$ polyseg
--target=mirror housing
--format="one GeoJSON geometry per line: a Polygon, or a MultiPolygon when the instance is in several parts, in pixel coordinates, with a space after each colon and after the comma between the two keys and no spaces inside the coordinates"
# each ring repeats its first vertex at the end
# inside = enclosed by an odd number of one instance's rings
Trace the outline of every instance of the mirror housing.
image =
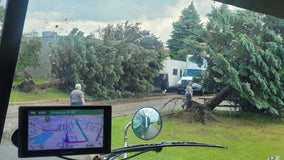
{"type": "Polygon", "coordinates": [[[146,107],[139,109],[134,115],[132,119],[132,128],[135,135],[139,138],[145,140],[149,140],[155,138],[160,132],[162,128],[162,119],[160,114],[155,108],[151,107],[146,107]]]}

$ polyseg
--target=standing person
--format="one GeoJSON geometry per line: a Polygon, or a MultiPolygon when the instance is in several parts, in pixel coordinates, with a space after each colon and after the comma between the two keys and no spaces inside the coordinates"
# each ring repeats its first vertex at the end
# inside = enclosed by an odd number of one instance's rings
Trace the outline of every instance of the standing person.
{"type": "Polygon", "coordinates": [[[192,84],[193,83],[189,82],[185,90],[186,101],[188,105],[189,103],[192,99],[193,95],[193,91],[192,84]]]}
{"type": "Polygon", "coordinates": [[[163,95],[165,95],[167,91],[168,85],[168,79],[166,74],[163,74],[161,78],[161,90],[163,95]]]}
{"type": "Polygon", "coordinates": [[[76,84],[75,86],[75,90],[72,91],[70,95],[70,104],[73,105],[85,105],[85,102],[84,95],[81,89],[82,89],[81,86],[81,84],[76,84]]]}

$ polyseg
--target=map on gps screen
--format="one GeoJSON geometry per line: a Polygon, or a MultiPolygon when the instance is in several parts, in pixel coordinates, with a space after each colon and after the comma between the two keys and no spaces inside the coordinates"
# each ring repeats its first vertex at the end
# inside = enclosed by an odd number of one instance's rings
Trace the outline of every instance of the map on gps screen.
{"type": "Polygon", "coordinates": [[[28,150],[42,150],[65,149],[90,148],[103,147],[103,134],[104,110],[91,110],[86,109],[82,110],[41,110],[29,111],[28,122],[28,150]]]}

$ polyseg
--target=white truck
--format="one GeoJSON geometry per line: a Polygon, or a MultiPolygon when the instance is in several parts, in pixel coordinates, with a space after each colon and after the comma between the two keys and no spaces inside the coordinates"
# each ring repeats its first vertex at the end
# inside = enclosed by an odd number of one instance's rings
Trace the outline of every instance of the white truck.
{"type": "MultiPolygon", "coordinates": [[[[206,70],[207,64],[205,58],[204,61],[204,65],[200,67],[195,63],[191,62],[190,59],[193,56],[191,55],[187,55],[186,58],[186,69],[184,70],[182,75],[180,79],[177,83],[177,91],[179,94],[185,92],[185,89],[188,83],[191,82],[192,82],[192,86],[194,94],[204,95],[204,90],[201,83],[199,82],[200,83],[193,82],[194,77],[198,77],[202,72],[206,70]]],[[[201,80],[201,77],[200,78],[201,80]]]]}

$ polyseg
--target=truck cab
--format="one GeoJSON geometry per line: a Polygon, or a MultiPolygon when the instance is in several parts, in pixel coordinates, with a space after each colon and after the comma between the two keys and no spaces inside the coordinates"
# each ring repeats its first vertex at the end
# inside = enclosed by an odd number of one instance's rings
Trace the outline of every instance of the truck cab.
{"type": "Polygon", "coordinates": [[[190,82],[192,82],[193,94],[202,95],[204,94],[203,84],[202,73],[204,73],[205,70],[203,69],[186,69],[184,72],[184,73],[180,80],[178,81],[177,86],[177,90],[178,94],[184,93],[187,85],[190,82]]]}
{"type": "Polygon", "coordinates": [[[203,84],[203,80],[202,75],[205,71],[207,67],[207,63],[205,59],[202,61],[204,61],[202,66],[200,66],[197,64],[191,61],[190,58],[194,55],[187,55],[186,58],[186,69],[184,69],[183,73],[180,79],[177,83],[177,90],[178,94],[185,92],[185,89],[188,83],[191,82],[192,82],[193,92],[195,94],[202,95],[204,94],[204,90],[202,84],[203,84]]]}

